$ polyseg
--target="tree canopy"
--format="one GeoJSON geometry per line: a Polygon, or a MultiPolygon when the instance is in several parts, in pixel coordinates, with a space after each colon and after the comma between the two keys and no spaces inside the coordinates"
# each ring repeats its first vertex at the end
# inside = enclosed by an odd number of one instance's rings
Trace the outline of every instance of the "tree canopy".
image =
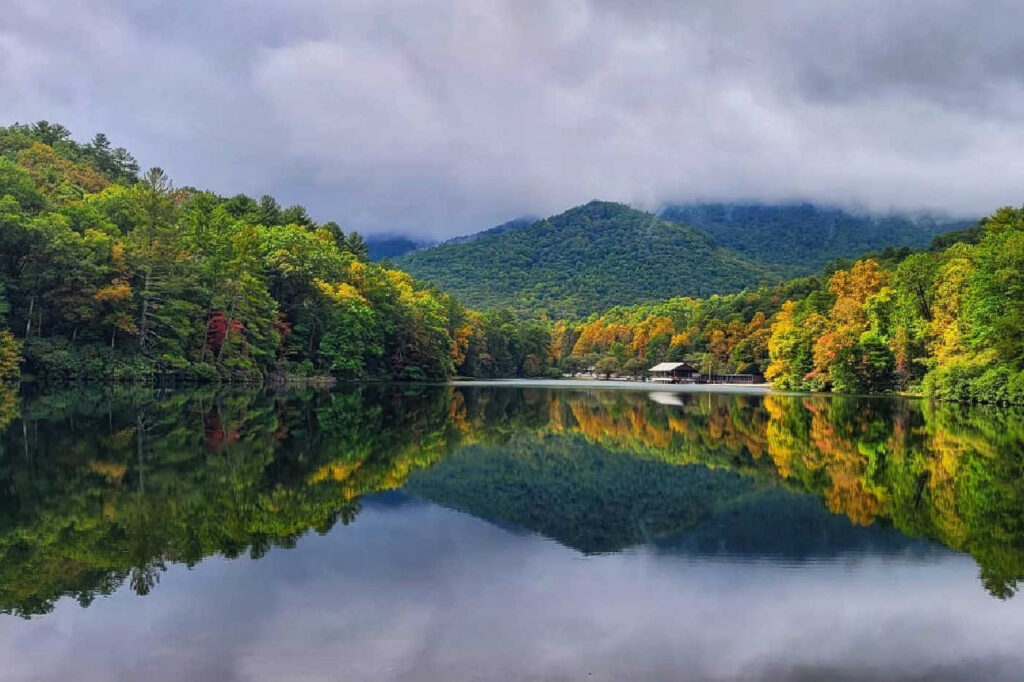
{"type": "Polygon", "coordinates": [[[133,157],[99,133],[89,144],[75,143],[65,127],[44,122],[0,128],[0,329],[0,379],[16,377],[21,352],[26,373],[48,379],[183,380],[261,380],[269,376],[333,376],[341,378],[443,379],[456,373],[488,375],[542,374],[548,366],[547,339],[518,320],[472,312],[449,296],[403,272],[369,262],[366,240],[332,222],[316,223],[302,206],[283,207],[272,197],[222,196],[190,187],[177,187],[161,168],[153,168],[140,175],[133,157]]]}

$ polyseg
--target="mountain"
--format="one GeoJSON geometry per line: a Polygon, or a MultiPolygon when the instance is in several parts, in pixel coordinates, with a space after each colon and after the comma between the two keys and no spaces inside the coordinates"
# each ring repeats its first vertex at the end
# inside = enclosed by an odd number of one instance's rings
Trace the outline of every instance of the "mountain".
{"type": "Polygon", "coordinates": [[[414,251],[431,245],[431,242],[418,241],[402,235],[368,235],[365,239],[368,250],[368,258],[373,261],[379,261],[386,258],[393,259],[414,251]]]}
{"type": "Polygon", "coordinates": [[[903,553],[911,546],[926,552],[930,545],[914,541],[893,528],[857,526],[844,515],[830,513],[815,496],[780,487],[724,468],[710,468],[699,464],[677,465],[629,452],[615,452],[578,436],[541,436],[516,434],[502,444],[468,444],[432,466],[412,472],[402,492],[514,529],[521,528],[536,532],[586,554],[615,552],[653,542],[660,553],[802,559],[833,556],[870,549],[876,552],[903,553]]]}
{"type": "Polygon", "coordinates": [[[443,242],[445,244],[459,244],[472,242],[481,237],[502,234],[530,225],[537,221],[538,217],[521,217],[506,222],[485,230],[473,234],[454,237],[443,242]]]}
{"type": "Polygon", "coordinates": [[[836,258],[853,258],[889,247],[926,248],[936,236],[973,225],[976,220],[956,220],[930,214],[899,214],[873,215],[806,203],[765,204],[755,203],[697,203],[666,206],[659,214],[663,219],[687,225],[709,236],[716,246],[730,249],[758,261],[786,268],[787,273],[795,276],[810,274],[836,258]]]}
{"type": "MultiPolygon", "coordinates": [[[[405,235],[387,234],[369,235],[365,238],[368,249],[368,257],[373,261],[398,258],[409,253],[436,245],[437,241],[427,240],[418,240],[405,235]]],[[[537,217],[523,217],[514,219],[485,230],[468,235],[453,237],[441,243],[446,244],[468,243],[482,236],[505,233],[531,224],[536,221],[537,217]]]]}
{"type": "Polygon", "coordinates": [[[710,238],[692,229],[618,203],[594,201],[552,217],[506,231],[485,233],[468,242],[444,244],[407,254],[395,262],[418,278],[437,285],[474,307],[507,307],[535,313],[543,311],[554,317],[580,317],[621,304],[631,304],[682,295],[699,296],[729,292],[780,279],[779,272],[729,250],[715,247],[710,238]]]}

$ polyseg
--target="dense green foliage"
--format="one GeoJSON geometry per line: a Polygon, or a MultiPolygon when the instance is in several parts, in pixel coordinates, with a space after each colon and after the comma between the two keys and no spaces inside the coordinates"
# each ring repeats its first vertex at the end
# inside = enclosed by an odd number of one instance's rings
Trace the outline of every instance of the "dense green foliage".
{"type": "Polygon", "coordinates": [[[610,551],[683,533],[699,533],[694,541],[719,550],[721,537],[704,523],[730,520],[732,543],[759,526],[755,509],[772,497],[771,514],[786,512],[790,527],[774,516],[763,527],[792,536],[783,546],[802,552],[821,544],[825,529],[857,542],[847,524],[826,521],[794,501],[792,492],[813,496],[857,526],[889,521],[907,535],[930,538],[976,557],[986,589],[1003,598],[1012,595],[1024,571],[1024,423],[1018,410],[882,399],[680,394],[679,405],[665,406],[640,393],[376,386],[330,393],[170,392],[131,387],[90,388],[26,398],[20,408],[0,398],[0,611],[27,616],[48,611],[62,595],[86,603],[127,583],[141,595],[155,588],[168,563],[196,564],[211,555],[262,557],[272,547],[291,547],[309,530],[324,532],[357,516],[360,496],[407,486],[407,491],[502,522],[530,528],[584,551],[610,551]]]}
{"type": "Polygon", "coordinates": [[[774,319],[769,347],[772,363],[767,375],[781,388],[828,389],[844,392],[876,392],[890,390],[917,390],[945,400],[1024,403],[1024,210],[1005,208],[981,222],[982,233],[976,244],[954,243],[945,248],[914,254],[890,269],[870,260],[860,261],[849,269],[834,274],[821,294],[787,303],[774,319]]]}
{"type": "Polygon", "coordinates": [[[522,217],[508,221],[487,229],[472,234],[453,237],[443,242],[443,244],[459,244],[472,242],[482,237],[493,236],[505,233],[527,227],[538,221],[537,218],[522,217]]]}
{"type": "MultiPolygon", "coordinates": [[[[543,374],[547,366],[546,342],[530,357],[532,328],[468,311],[449,296],[412,280],[407,274],[368,262],[366,243],[357,233],[344,233],[335,222],[316,224],[301,206],[282,208],[272,197],[220,196],[190,188],[176,189],[158,167],[137,178],[137,165],[123,149],[113,150],[101,134],[86,146],[70,141],[68,130],[43,122],[0,129],[0,315],[23,345],[26,372],[47,379],[183,380],[260,380],[270,375],[333,376],[344,378],[442,379],[457,372],[485,375],[543,374]]],[[[0,331],[0,377],[13,376],[18,345],[8,331],[0,331]]]]}
{"type": "Polygon", "coordinates": [[[493,233],[485,233],[470,242],[444,244],[409,254],[395,261],[413,275],[437,285],[473,307],[511,307],[519,311],[545,313],[552,318],[576,318],[616,305],[626,305],[683,295],[698,296],[729,292],[779,278],[773,270],[725,249],[715,248],[706,237],[687,227],[677,225],[620,204],[595,201],[525,227],[493,233]]]}
{"type": "Polygon", "coordinates": [[[717,246],[730,249],[757,261],[784,267],[791,275],[808,275],[816,272],[830,262],[839,258],[855,258],[869,252],[891,247],[925,248],[934,237],[949,231],[967,227],[972,221],[942,219],[927,215],[916,216],[895,214],[882,216],[851,212],[840,208],[824,207],[806,203],[769,205],[754,203],[703,203],[667,206],[660,215],[667,220],[690,226],[711,237],[717,246]]]}

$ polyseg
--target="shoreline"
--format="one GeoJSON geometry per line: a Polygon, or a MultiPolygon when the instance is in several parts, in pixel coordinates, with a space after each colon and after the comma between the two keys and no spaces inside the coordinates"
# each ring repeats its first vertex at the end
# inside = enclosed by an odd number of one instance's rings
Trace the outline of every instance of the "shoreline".
{"type": "Polygon", "coordinates": [[[766,395],[772,393],[780,393],[767,384],[670,384],[650,382],[589,379],[517,379],[461,379],[449,380],[446,384],[455,386],[508,387],[569,388],[634,390],[663,393],[733,393],[757,395],[766,395]]]}

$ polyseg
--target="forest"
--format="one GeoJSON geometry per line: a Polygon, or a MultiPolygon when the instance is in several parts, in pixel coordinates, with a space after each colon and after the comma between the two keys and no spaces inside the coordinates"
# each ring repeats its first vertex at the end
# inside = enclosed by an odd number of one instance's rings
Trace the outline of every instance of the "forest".
{"type": "Polygon", "coordinates": [[[614,308],[579,324],[555,323],[552,344],[567,372],[593,366],[603,374],[641,375],[644,368],[664,359],[693,361],[705,372],[737,372],[763,374],[775,387],[788,390],[848,393],[908,393],[964,402],[1024,403],[1024,209],[1004,208],[967,230],[939,237],[927,250],[891,249],[853,263],[835,263],[823,274],[737,294],[704,299],[676,298],[659,304],[614,308]]]}
{"type": "MultiPolygon", "coordinates": [[[[523,307],[475,310],[443,291],[389,265],[369,261],[365,239],[333,222],[316,223],[302,206],[283,207],[271,197],[224,196],[173,183],[159,167],[141,174],[133,156],[100,133],[85,145],[74,141],[65,127],[45,122],[0,128],[0,379],[58,381],[89,379],[142,382],[264,381],[285,377],[422,380],[473,377],[559,376],[591,369],[600,374],[642,377],[648,367],[665,360],[690,360],[706,373],[758,373],[783,390],[919,394],[957,401],[1024,403],[1024,209],[1004,208],[967,229],[938,235],[927,249],[891,248],[853,260],[837,260],[815,275],[780,282],[769,273],[763,285],[741,256],[725,258],[697,233],[617,204],[595,202],[550,219],[448,247],[473,248],[513,279],[476,280],[477,300],[486,304],[492,291],[515,280],[515,263],[533,258],[523,238],[539,243],[573,234],[556,259],[531,265],[535,270],[573,272],[576,279],[561,277],[561,315],[550,315],[537,289],[523,289],[523,307]],[[649,236],[648,251],[691,256],[722,280],[710,288],[740,291],[703,297],[679,296],[636,305],[650,295],[616,283],[639,279],[629,252],[607,248],[606,257],[625,263],[617,269],[573,268],[571,260],[614,243],[617,234],[649,236]],[[612,291],[631,303],[582,316],[599,301],[614,302],[612,291]]],[[[666,290],[679,289],[679,280],[664,276],[666,290]]],[[[412,253],[404,263],[415,259],[442,248],[412,253]]],[[[684,257],[672,266],[689,267],[684,257]]]]}
{"type": "Polygon", "coordinates": [[[187,186],[177,188],[159,167],[141,174],[133,156],[100,133],[85,145],[74,141],[65,126],[44,122],[0,128],[0,378],[54,380],[101,379],[140,381],[262,381],[275,377],[335,377],[343,379],[443,379],[457,373],[468,376],[511,376],[546,372],[549,342],[543,325],[504,314],[473,312],[439,289],[415,281],[406,273],[371,263],[364,238],[332,222],[316,223],[302,206],[282,207],[273,197],[221,196],[187,186]]]}

